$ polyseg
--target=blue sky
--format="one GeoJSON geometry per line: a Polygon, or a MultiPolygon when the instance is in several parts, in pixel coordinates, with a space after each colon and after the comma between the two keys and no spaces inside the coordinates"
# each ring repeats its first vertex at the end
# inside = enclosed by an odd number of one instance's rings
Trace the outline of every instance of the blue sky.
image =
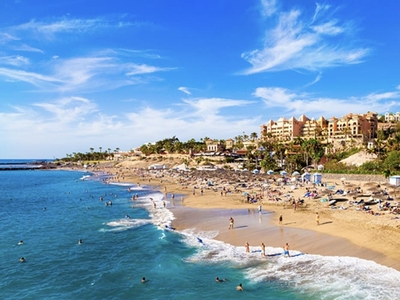
{"type": "Polygon", "coordinates": [[[350,112],[357,113],[376,112],[380,114],[400,111],[400,34],[399,4],[395,1],[349,0],[332,0],[324,2],[289,0],[213,0],[191,1],[179,0],[113,1],[103,0],[49,1],[45,5],[42,0],[0,1],[0,158],[45,158],[62,157],[71,152],[88,152],[90,147],[126,150],[175,135],[183,141],[205,137],[224,139],[259,131],[259,126],[269,120],[306,114],[310,118],[342,116],[350,112]]]}

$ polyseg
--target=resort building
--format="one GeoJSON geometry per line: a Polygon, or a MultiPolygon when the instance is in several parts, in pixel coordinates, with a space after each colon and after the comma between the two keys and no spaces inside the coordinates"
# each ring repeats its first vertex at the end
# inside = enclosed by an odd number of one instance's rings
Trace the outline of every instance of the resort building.
{"type": "Polygon", "coordinates": [[[354,114],[350,113],[340,118],[333,117],[328,120],[321,116],[318,120],[310,119],[306,116],[302,115],[297,119],[293,117],[287,119],[283,117],[275,121],[271,120],[261,126],[261,139],[273,138],[280,141],[290,141],[297,137],[301,137],[307,139],[314,138],[318,138],[326,141],[356,139],[363,141],[367,141],[376,137],[376,134],[378,126],[378,118],[376,113],[369,112],[365,114],[354,114]]]}
{"type": "Polygon", "coordinates": [[[387,112],[384,117],[385,118],[385,122],[399,122],[400,120],[400,112],[395,113],[395,114],[387,112]]]}

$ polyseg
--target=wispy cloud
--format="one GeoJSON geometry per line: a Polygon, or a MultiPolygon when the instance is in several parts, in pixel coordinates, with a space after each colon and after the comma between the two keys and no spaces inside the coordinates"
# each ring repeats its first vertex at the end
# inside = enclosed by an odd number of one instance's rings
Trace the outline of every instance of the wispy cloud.
{"type": "MultiPolygon", "coordinates": [[[[4,67],[0,69],[0,75],[14,80],[27,82],[36,86],[42,90],[50,92],[55,91],[71,92],[76,91],[87,92],[95,89],[102,90],[111,90],[123,86],[132,85],[142,83],[152,79],[140,77],[144,75],[172,70],[175,69],[141,64],[135,64],[115,56],[100,56],[95,55],[86,57],[63,58],[57,57],[51,59],[45,64],[46,68],[41,67],[32,64],[31,69],[40,70],[41,73],[24,70],[13,69],[4,67]]],[[[9,57],[8,60],[2,62],[17,66],[18,59],[11,60],[9,57]]]]}
{"type": "Polygon", "coordinates": [[[0,32],[0,44],[5,44],[11,41],[16,41],[20,39],[18,38],[17,37],[10,34],[6,32],[0,32]]]}
{"type": "Polygon", "coordinates": [[[188,95],[191,95],[191,93],[187,87],[179,87],[178,90],[183,92],[184,93],[188,95]]]}
{"type": "Polygon", "coordinates": [[[13,56],[6,56],[0,57],[0,60],[1,64],[4,64],[8,65],[17,66],[25,65],[29,64],[29,59],[23,56],[17,55],[13,56]]]}
{"type": "Polygon", "coordinates": [[[119,27],[132,26],[138,25],[139,23],[115,21],[111,20],[107,20],[102,18],[84,19],[63,18],[59,18],[49,22],[39,21],[33,19],[26,23],[14,26],[8,28],[9,31],[15,33],[27,32],[31,34],[37,38],[54,39],[58,34],[67,33],[81,34],[106,28],[115,27],[115,28],[119,27]]]}
{"type": "MultiPolygon", "coordinates": [[[[293,69],[302,69],[314,71],[320,71],[325,68],[334,67],[342,65],[361,63],[364,58],[369,54],[370,49],[363,47],[356,47],[352,45],[348,35],[353,31],[353,27],[350,22],[342,23],[338,20],[331,17],[325,19],[322,12],[326,12],[330,7],[326,5],[318,5],[314,14],[311,20],[307,20],[302,14],[301,9],[293,9],[287,12],[279,12],[276,26],[272,29],[268,29],[265,35],[263,48],[243,53],[242,58],[249,62],[253,66],[249,69],[244,71],[243,74],[251,74],[269,71],[279,71],[293,69]],[[341,42],[337,41],[342,38],[341,42]]],[[[271,1],[266,1],[267,5],[271,1]]]]}
{"type": "Polygon", "coordinates": [[[16,45],[9,45],[9,46],[12,50],[28,52],[44,53],[44,51],[38,48],[33,47],[26,44],[20,44],[16,45]]]}
{"type": "Polygon", "coordinates": [[[67,97],[69,98],[64,98],[52,103],[34,103],[33,106],[39,107],[43,109],[49,113],[51,119],[61,123],[70,122],[79,122],[84,121],[84,117],[92,114],[97,111],[97,105],[92,101],[88,99],[81,97],[67,97]]]}
{"type": "Polygon", "coordinates": [[[254,96],[263,100],[267,108],[271,108],[282,109],[285,114],[291,114],[295,115],[308,114],[315,116],[322,115],[326,117],[345,115],[350,112],[357,113],[364,113],[367,111],[381,112],[382,111],[390,111],[394,108],[399,108],[400,91],[393,91],[381,93],[373,93],[358,97],[351,97],[342,99],[332,98],[317,97],[311,94],[303,93],[297,93],[281,87],[260,87],[255,90],[254,96]]]}
{"type": "Polygon", "coordinates": [[[154,66],[150,66],[145,64],[131,64],[127,67],[131,70],[125,74],[129,76],[138,75],[147,74],[164,71],[167,71],[175,69],[176,68],[163,68],[154,66]]]}
{"type": "Polygon", "coordinates": [[[304,87],[308,87],[313,85],[320,81],[322,77],[322,73],[319,73],[313,81],[308,83],[304,85],[304,87]]]}
{"type": "Polygon", "coordinates": [[[277,9],[276,4],[276,0],[261,0],[261,3],[262,7],[261,12],[264,17],[268,17],[272,15],[276,12],[277,9]]]}

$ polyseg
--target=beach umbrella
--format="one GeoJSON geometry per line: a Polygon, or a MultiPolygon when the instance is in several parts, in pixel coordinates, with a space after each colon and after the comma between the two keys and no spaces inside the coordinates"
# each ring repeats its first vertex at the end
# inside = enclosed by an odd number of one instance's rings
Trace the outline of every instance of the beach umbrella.
{"type": "Polygon", "coordinates": [[[270,175],[274,174],[274,171],[273,170],[269,170],[266,172],[269,176],[270,175]]]}
{"type": "Polygon", "coordinates": [[[283,170],[281,172],[280,170],[280,175],[284,176],[287,175],[287,172],[283,170]]]}

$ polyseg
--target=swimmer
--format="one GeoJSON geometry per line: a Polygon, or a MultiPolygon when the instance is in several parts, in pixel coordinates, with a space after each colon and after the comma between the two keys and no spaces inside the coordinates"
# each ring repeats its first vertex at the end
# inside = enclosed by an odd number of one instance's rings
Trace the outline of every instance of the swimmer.
{"type": "Polygon", "coordinates": [[[250,248],[248,247],[250,247],[248,242],[246,241],[245,245],[245,249],[248,254],[250,252],[250,248]]]}
{"type": "Polygon", "coordinates": [[[266,256],[265,251],[265,244],[263,243],[261,243],[261,256],[265,257],[266,256]]]}
{"type": "Polygon", "coordinates": [[[229,219],[229,228],[227,229],[233,229],[234,224],[234,220],[231,216],[229,219]]]}
{"type": "Polygon", "coordinates": [[[219,283],[220,282],[224,282],[227,280],[225,279],[219,279],[219,277],[217,277],[216,276],[215,281],[219,283]]]}
{"type": "Polygon", "coordinates": [[[26,259],[23,257],[22,257],[18,260],[21,262],[26,262],[26,259]]]}
{"type": "Polygon", "coordinates": [[[18,242],[18,245],[23,245],[23,241],[22,240],[18,242]]]}
{"type": "Polygon", "coordinates": [[[243,287],[241,282],[236,288],[236,290],[241,291],[243,291],[243,287]]]}
{"type": "Polygon", "coordinates": [[[130,216],[128,215],[125,216],[126,219],[130,219],[130,216]]]}
{"type": "Polygon", "coordinates": [[[289,246],[287,242],[284,247],[284,256],[286,257],[290,257],[289,250],[289,246]]]}
{"type": "Polygon", "coordinates": [[[148,282],[149,280],[144,277],[142,277],[141,282],[144,283],[148,282]]]}
{"type": "Polygon", "coordinates": [[[78,241],[78,244],[82,244],[83,242],[82,238],[81,240],[80,238],[78,241]]]}

